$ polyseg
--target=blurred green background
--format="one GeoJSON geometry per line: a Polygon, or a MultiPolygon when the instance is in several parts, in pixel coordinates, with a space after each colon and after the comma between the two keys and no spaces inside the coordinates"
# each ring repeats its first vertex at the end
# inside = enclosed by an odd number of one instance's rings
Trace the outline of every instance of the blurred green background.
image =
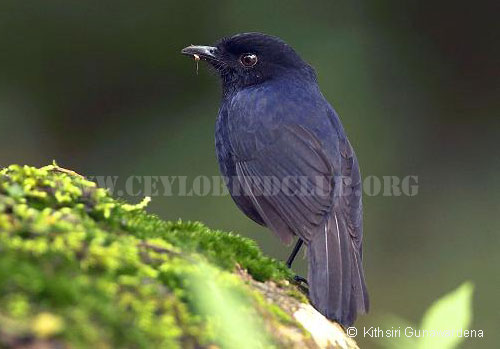
{"type": "MultiPolygon", "coordinates": [[[[366,1],[197,1],[1,1],[0,6],[0,166],[16,163],[42,166],[56,159],[59,164],[83,174],[127,176],[217,175],[213,132],[220,96],[218,81],[202,64],[198,76],[193,62],[179,54],[180,49],[190,44],[211,44],[223,36],[245,31],[261,31],[282,37],[316,68],[323,92],[339,112],[361,164],[363,176],[419,176],[419,193],[412,197],[365,196],[365,269],[372,302],[371,313],[358,321],[356,326],[377,325],[379,317],[391,312],[416,322],[433,300],[458,286],[463,280],[472,280],[476,285],[473,328],[485,330],[485,338],[469,340],[463,347],[484,348],[497,345],[500,320],[499,232],[500,190],[499,113],[498,6],[496,2],[366,1]]],[[[214,228],[236,231],[255,239],[267,254],[284,260],[290,251],[266,230],[250,221],[238,210],[229,197],[161,197],[154,197],[149,210],[164,218],[200,220],[214,228]]],[[[306,262],[302,258],[295,268],[305,275],[306,262]]],[[[360,345],[375,346],[371,340],[359,338],[360,345]]]]}

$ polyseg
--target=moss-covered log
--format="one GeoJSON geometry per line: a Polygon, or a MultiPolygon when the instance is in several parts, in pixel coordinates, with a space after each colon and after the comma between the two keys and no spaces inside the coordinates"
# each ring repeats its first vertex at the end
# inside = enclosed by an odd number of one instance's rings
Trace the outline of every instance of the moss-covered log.
{"type": "Polygon", "coordinates": [[[291,274],[284,264],[263,255],[254,241],[235,234],[212,230],[199,223],[185,222],[166,222],[144,211],[148,199],[134,206],[114,199],[103,189],[79,175],[54,164],[41,168],[13,165],[0,171],[0,347],[149,348],[257,348],[261,347],[308,348],[332,346],[355,347],[355,343],[345,336],[340,326],[328,321],[307,304],[307,299],[291,281],[291,274]]]}

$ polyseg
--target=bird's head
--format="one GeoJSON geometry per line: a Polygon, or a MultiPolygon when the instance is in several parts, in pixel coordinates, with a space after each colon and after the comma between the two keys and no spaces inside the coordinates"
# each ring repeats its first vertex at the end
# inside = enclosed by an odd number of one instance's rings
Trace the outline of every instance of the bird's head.
{"type": "Polygon", "coordinates": [[[315,72],[308,64],[304,62],[296,52],[280,38],[260,33],[244,33],[220,40],[215,46],[202,46],[192,45],[184,48],[181,52],[198,60],[203,60],[209,63],[216,71],[220,77],[225,91],[236,90],[286,76],[294,76],[301,79],[315,81],[315,72]]]}

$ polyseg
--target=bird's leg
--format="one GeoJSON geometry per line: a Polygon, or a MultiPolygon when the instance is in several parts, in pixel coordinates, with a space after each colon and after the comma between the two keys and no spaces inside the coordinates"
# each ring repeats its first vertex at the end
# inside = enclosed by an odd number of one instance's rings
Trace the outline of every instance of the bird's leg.
{"type": "MultiPolygon", "coordinates": [[[[299,237],[288,259],[287,260],[286,264],[289,269],[291,269],[292,264],[296,256],[300,250],[302,245],[303,245],[303,240],[299,237]]],[[[300,283],[301,282],[307,284],[307,280],[299,275],[295,275],[294,278],[295,281],[300,283]]]]}
{"type": "Polygon", "coordinates": [[[288,268],[291,268],[293,262],[301,247],[303,243],[303,240],[300,238],[299,237],[288,259],[287,260],[286,264],[288,268]]]}

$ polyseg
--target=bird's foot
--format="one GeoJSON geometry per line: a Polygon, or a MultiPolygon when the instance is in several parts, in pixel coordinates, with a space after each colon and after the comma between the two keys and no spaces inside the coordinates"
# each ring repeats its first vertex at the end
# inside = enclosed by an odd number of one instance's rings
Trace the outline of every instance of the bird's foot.
{"type": "Polygon", "coordinates": [[[298,275],[295,275],[293,278],[293,283],[301,292],[307,296],[309,293],[309,287],[308,283],[306,279],[298,275]]]}
{"type": "Polygon", "coordinates": [[[294,281],[299,284],[303,284],[302,283],[308,286],[308,283],[306,279],[305,278],[298,275],[295,275],[293,278],[294,281]]]}

